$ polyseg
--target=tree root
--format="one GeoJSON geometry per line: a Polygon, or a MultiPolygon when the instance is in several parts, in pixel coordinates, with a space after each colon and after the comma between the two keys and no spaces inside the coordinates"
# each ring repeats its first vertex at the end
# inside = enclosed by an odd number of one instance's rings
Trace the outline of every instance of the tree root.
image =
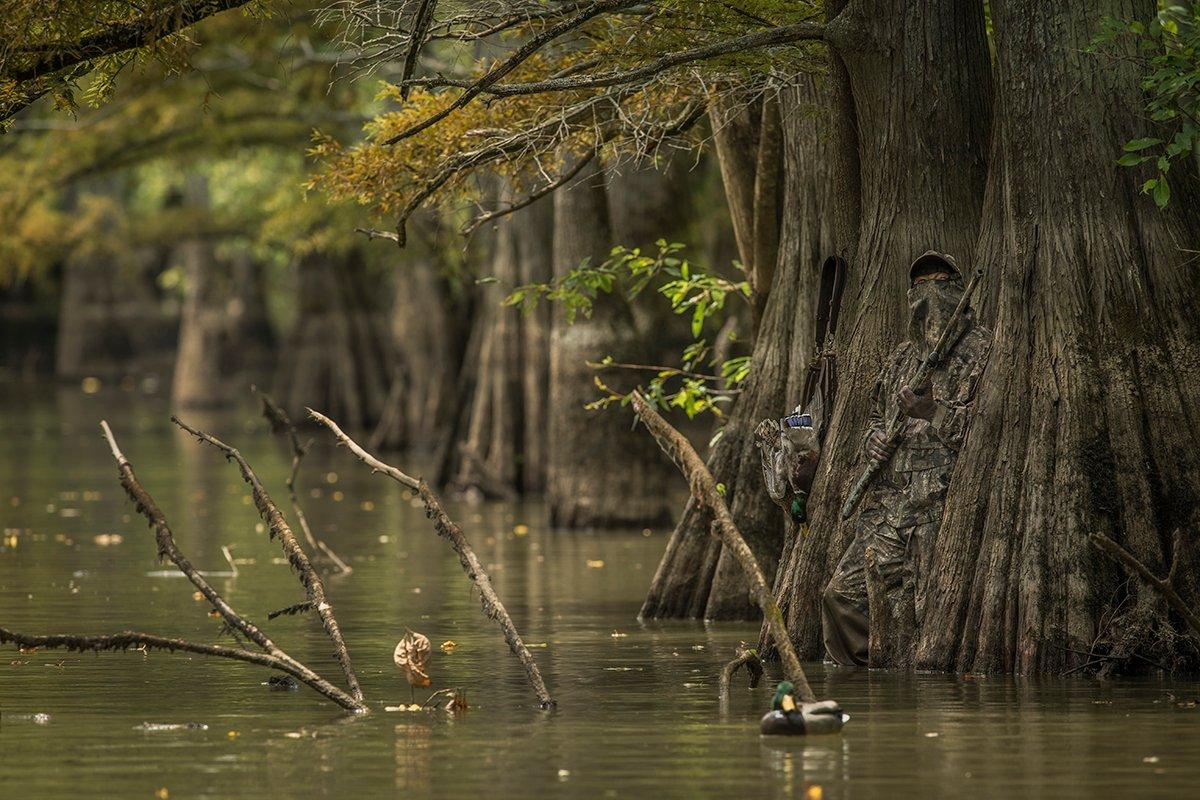
{"type": "Polygon", "coordinates": [[[817,700],[802,669],[793,644],[787,632],[783,616],[755,556],[738,529],[712,475],[687,439],[665,420],[638,391],[630,395],[635,412],[662,450],[679,468],[687,479],[693,496],[713,514],[712,531],[734,555],[750,580],[752,594],[763,615],[781,659],[787,679],[793,683],[802,702],[811,703],[817,700]]]}
{"type": "Polygon", "coordinates": [[[149,648],[209,655],[261,665],[287,674],[348,710],[356,712],[370,711],[360,697],[351,696],[287,654],[256,626],[233,609],[177,547],[165,516],[137,479],[130,462],[124,457],[107,423],[102,421],[101,427],[118,467],[121,484],[139,512],[146,517],[155,535],[159,559],[169,559],[223,618],[227,629],[259,646],[263,652],[202,643],[132,631],[103,636],[31,635],[0,628],[0,644],[11,643],[24,647],[63,648],[74,651],[108,651],[149,648]]]}
{"type": "Polygon", "coordinates": [[[407,488],[416,491],[439,536],[447,540],[458,555],[464,571],[480,592],[480,599],[485,615],[499,623],[510,649],[522,664],[542,708],[547,709],[557,705],[546,687],[537,665],[495,591],[485,569],[459,527],[448,517],[439,500],[424,481],[407,475],[398,469],[379,460],[361,447],[332,420],[311,408],[307,410],[312,419],[328,428],[342,445],[346,446],[359,460],[376,472],[381,472],[407,488]]]}

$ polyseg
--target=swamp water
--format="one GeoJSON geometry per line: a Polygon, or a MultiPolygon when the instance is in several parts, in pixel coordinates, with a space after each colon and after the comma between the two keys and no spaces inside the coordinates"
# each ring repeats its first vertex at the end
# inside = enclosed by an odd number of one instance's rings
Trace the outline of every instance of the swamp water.
{"type": "MultiPolygon", "coordinates": [[[[446,505],[472,541],[560,705],[556,713],[539,712],[522,670],[480,608],[454,554],[400,487],[368,471],[314,430],[319,443],[300,470],[303,501],[316,530],[355,568],[352,575],[325,580],[373,714],[350,716],[308,689],[270,691],[264,668],[185,654],[0,650],[0,798],[168,797],[806,797],[844,798],[937,797],[1195,797],[1200,780],[1200,709],[1177,708],[1167,699],[1200,697],[1200,682],[976,679],[806,667],[817,694],[838,699],[852,717],[842,736],[768,741],[756,732],[774,683],[750,691],[739,674],[728,709],[717,703],[717,674],[739,641],[757,637],[756,624],[638,623],[635,616],[669,532],[574,532],[549,529],[539,504],[446,505]],[[410,702],[410,691],[391,654],[407,627],[430,636],[433,688],[464,687],[472,709],[460,719],[383,709],[410,702]],[[203,728],[153,729],[198,722],[203,728]]],[[[153,537],[122,492],[96,422],[106,417],[144,485],[166,513],[180,547],[203,571],[228,572],[220,547],[228,544],[240,563],[238,577],[211,577],[216,589],[290,653],[337,683],[341,676],[319,624],[308,616],[265,620],[268,612],[303,600],[302,589],[264,533],[234,466],[172,428],[161,401],[123,393],[9,389],[0,408],[0,625],[27,633],[109,633],[129,628],[217,643],[217,625],[186,581],[155,562],[153,537]]],[[[287,455],[248,409],[232,416],[183,415],[242,450],[286,512],[287,455]]]]}

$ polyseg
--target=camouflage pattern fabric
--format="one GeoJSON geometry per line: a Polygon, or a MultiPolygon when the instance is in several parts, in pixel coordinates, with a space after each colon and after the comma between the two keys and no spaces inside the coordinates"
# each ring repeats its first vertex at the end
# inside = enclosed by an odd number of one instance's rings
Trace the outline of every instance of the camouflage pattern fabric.
{"type": "MultiPolygon", "coordinates": [[[[918,624],[924,612],[927,568],[949,482],[966,429],[978,382],[988,357],[992,332],[978,325],[969,328],[930,379],[937,406],[932,421],[908,418],[906,432],[889,463],[882,469],[864,498],[854,523],[855,537],[840,561],[822,599],[822,622],[825,645],[831,658],[845,665],[865,665],[868,660],[868,610],[865,555],[870,549],[879,568],[891,604],[898,604],[901,592],[914,592],[918,624]]],[[[876,380],[864,445],[874,430],[884,430],[889,409],[909,377],[916,371],[920,354],[914,343],[907,341],[897,347],[876,380]]]]}

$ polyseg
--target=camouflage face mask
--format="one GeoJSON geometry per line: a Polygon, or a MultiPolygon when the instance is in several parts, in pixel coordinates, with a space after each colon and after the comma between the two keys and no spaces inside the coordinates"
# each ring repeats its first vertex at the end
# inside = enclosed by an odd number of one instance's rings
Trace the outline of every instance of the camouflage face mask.
{"type": "Polygon", "coordinates": [[[910,313],[908,335],[909,340],[924,353],[932,349],[951,318],[963,293],[963,288],[955,280],[931,280],[916,285],[909,289],[908,294],[910,313]]]}

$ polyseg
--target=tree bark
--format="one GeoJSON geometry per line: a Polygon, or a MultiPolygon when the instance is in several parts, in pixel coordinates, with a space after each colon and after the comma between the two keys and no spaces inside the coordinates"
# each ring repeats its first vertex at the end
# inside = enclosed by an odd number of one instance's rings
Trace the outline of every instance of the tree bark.
{"type": "MultiPolygon", "coordinates": [[[[669,498],[662,490],[662,476],[670,469],[652,441],[630,429],[627,418],[616,410],[590,411],[584,406],[600,397],[594,384],[595,372],[586,364],[609,355],[619,361],[639,363],[644,351],[635,330],[630,309],[621,297],[600,295],[591,318],[579,318],[569,325],[561,306],[553,310],[549,372],[550,379],[549,436],[546,489],[552,524],[568,527],[581,527],[665,524],[671,517],[669,498]]],[[[602,167],[593,162],[581,171],[578,184],[555,192],[553,251],[555,276],[562,276],[585,261],[595,264],[608,256],[612,239],[602,167]]]]}
{"type": "MultiPolygon", "coordinates": [[[[972,428],[961,453],[935,548],[933,582],[915,662],[921,668],[1040,673],[1078,668],[1082,658],[1072,650],[1103,653],[1118,666],[1138,653],[1160,663],[1196,667],[1196,649],[1176,634],[1184,625],[1141,583],[1125,582],[1119,568],[1088,547],[1089,533],[1117,541],[1158,575],[1166,572],[1172,529],[1195,530],[1200,486],[1200,317],[1194,303],[1198,284],[1192,256],[1200,243],[1200,200],[1195,173],[1182,165],[1171,169],[1171,206],[1161,213],[1137,188],[1148,175],[1115,165],[1125,140],[1156,134],[1143,118],[1139,76],[1131,67],[1084,52],[1102,16],[1149,21],[1157,9],[1153,2],[1072,0],[1049,7],[1029,0],[1002,0],[991,5],[996,32],[997,146],[978,252],[997,295],[995,339],[972,428]]],[[[1197,572],[1180,569],[1180,594],[1196,607],[1197,572]]]]}
{"type": "MultiPolygon", "coordinates": [[[[553,214],[551,201],[542,199],[498,221],[493,239],[491,273],[497,283],[484,286],[475,322],[480,339],[469,412],[451,484],[459,489],[473,487],[492,497],[513,497],[524,491],[539,491],[544,481],[549,330],[547,309],[539,308],[527,315],[502,304],[507,292],[518,284],[549,281],[553,214]]],[[[501,204],[515,202],[511,192],[502,192],[501,204]]]]}
{"type": "MultiPolygon", "coordinates": [[[[785,164],[783,223],[778,258],[754,350],[752,371],[707,462],[709,470],[725,487],[733,516],[769,581],[774,577],[784,542],[784,516],[765,493],[752,432],[760,419],[781,416],[800,390],[788,381],[801,372],[812,347],[814,285],[823,253],[832,252],[831,229],[821,221],[829,214],[831,185],[822,152],[821,88],[812,76],[798,76],[796,85],[783,92],[781,102],[785,164]]],[[[708,535],[710,520],[704,506],[692,497],[674,531],[641,610],[642,617],[756,618],[760,613],[749,597],[749,583],[736,560],[725,555],[721,543],[708,535]]]]}
{"type": "MultiPolygon", "coordinates": [[[[926,3],[853,0],[829,23],[828,34],[834,48],[834,83],[842,66],[853,98],[840,98],[838,108],[854,107],[861,203],[857,245],[852,248],[837,340],[839,392],[825,436],[824,450],[808,506],[811,517],[810,534],[795,541],[786,558],[787,581],[785,602],[791,634],[803,657],[816,658],[822,654],[818,598],[851,537],[838,517],[842,499],[855,475],[871,385],[880,365],[901,335],[909,263],[928,248],[953,254],[965,270],[973,264],[985,179],[985,165],[991,104],[989,58],[981,6],[968,0],[936,0],[926,3]]],[[[853,229],[854,212],[841,211],[840,230],[853,229]]],[[[849,161],[845,153],[838,153],[835,160],[849,161]]]]}

